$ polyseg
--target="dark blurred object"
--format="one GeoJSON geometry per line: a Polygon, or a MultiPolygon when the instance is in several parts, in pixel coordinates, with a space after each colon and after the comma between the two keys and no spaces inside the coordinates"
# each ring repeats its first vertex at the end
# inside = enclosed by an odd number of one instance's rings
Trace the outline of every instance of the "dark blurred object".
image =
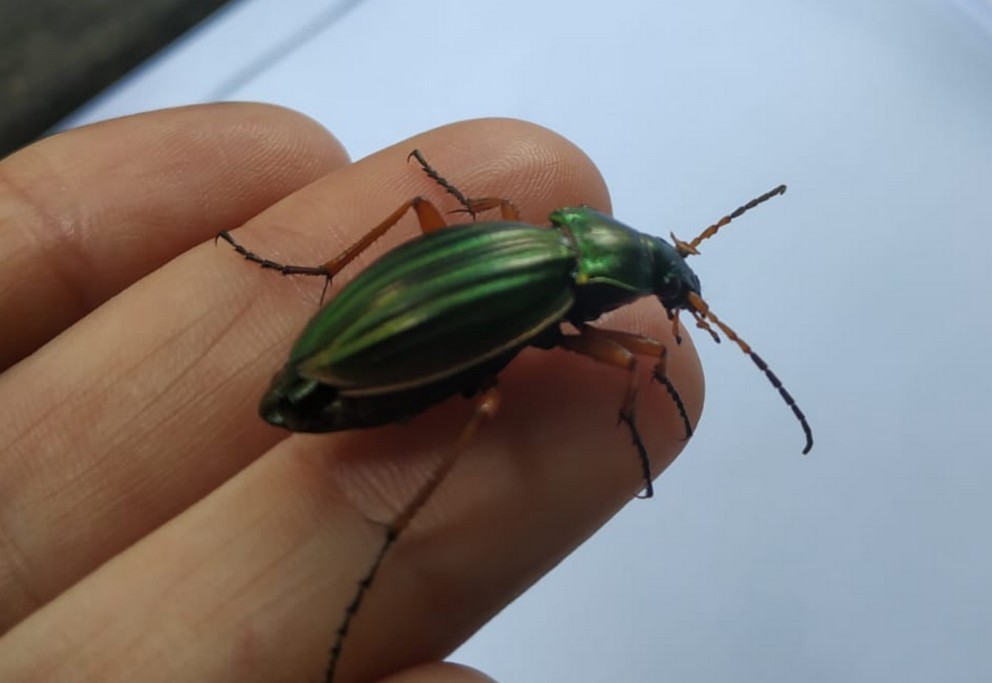
{"type": "Polygon", "coordinates": [[[228,0],[0,0],[0,158],[28,144],[92,97],[225,4],[228,0]]]}

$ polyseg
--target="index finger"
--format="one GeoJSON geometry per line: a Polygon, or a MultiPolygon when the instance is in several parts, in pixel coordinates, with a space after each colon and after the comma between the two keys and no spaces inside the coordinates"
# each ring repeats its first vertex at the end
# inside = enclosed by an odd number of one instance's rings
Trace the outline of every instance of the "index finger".
{"type": "Polygon", "coordinates": [[[332,135],[311,119],[281,107],[241,103],[194,106],[146,113],[71,130],[36,143],[0,161],[0,327],[0,371],[38,347],[133,282],[219,230],[235,227],[285,196],[346,162],[348,156],[332,135]]]}

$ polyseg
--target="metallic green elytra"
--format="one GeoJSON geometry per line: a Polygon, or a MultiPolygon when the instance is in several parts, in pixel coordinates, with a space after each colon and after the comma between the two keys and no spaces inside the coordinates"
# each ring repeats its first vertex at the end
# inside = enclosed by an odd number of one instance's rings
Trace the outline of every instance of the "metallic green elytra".
{"type": "Polygon", "coordinates": [[[655,296],[672,323],[676,341],[680,342],[678,316],[684,310],[718,342],[718,331],[739,346],[765,375],[798,419],[806,438],[804,454],[812,448],[812,431],[802,411],[767,364],[736,333],[716,316],[702,298],[699,279],[685,261],[702,242],[748,210],[785,191],[783,185],[747,203],[704,230],[693,241],[666,240],[636,230],[584,205],[552,211],[547,228],[524,223],[512,203],[502,198],[466,198],[414,151],[410,156],[471,215],[498,208],[502,219],[448,226],[432,202],[419,196],[404,203],[341,255],[320,266],[285,265],[265,259],[242,247],[226,231],[218,234],[248,260],[286,275],[313,275],[329,280],[412,209],[424,234],[392,250],[359,274],[309,322],[262,400],[259,412],[266,421],[295,432],[324,432],[373,427],[409,419],[456,394],[475,399],[475,413],[431,478],[386,527],[386,538],[346,608],[331,653],[324,681],[333,679],[350,626],[390,547],[433,493],[484,421],[493,416],[498,405],[497,375],[524,347],[564,348],[626,371],[628,387],[619,411],[639,458],[645,498],[652,494],[650,462],[636,423],[638,357],[649,357],[654,363],[653,377],[666,389],[681,418],[686,439],[693,429],[682,399],[667,374],[667,349],[660,340],[590,325],[605,313],[648,296],[655,296]]]}

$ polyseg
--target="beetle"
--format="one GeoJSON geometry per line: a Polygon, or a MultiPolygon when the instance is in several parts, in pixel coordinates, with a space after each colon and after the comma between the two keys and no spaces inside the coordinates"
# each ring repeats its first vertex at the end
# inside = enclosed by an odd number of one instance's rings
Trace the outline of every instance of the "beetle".
{"type": "Polygon", "coordinates": [[[499,197],[468,198],[432,168],[417,149],[407,157],[416,159],[425,173],[457,200],[472,222],[448,226],[435,204],[421,195],[407,201],[340,255],[319,266],[287,265],[263,258],[243,247],[226,231],[217,234],[247,260],[280,273],[324,277],[325,291],[335,275],[412,210],[424,234],[393,249],[364,270],[310,320],[260,403],[260,414],[266,421],[294,432],[327,432],[374,427],[409,419],[456,394],[475,399],[475,411],[454,445],[423,486],[387,526],[384,541],[346,609],[330,653],[325,682],[332,682],[349,628],[388,551],[453,466],[481,426],[498,408],[497,374],[526,347],[563,348],[627,371],[627,387],[619,412],[639,458],[645,499],[653,494],[649,458],[636,423],[638,356],[654,358],[653,378],[665,388],[681,418],[686,440],[694,431],[681,398],[666,370],[667,349],[660,340],[589,324],[607,312],[647,296],[657,297],[671,322],[679,344],[679,315],[684,310],[719,343],[719,331],[753,360],[792,411],[805,435],[804,455],[813,447],[812,431],[804,413],[763,359],[710,309],[701,296],[700,280],[686,262],[700,243],[749,210],[786,191],[784,184],[754,199],[714,223],[688,243],[671,235],[672,242],[643,233],[585,205],[553,210],[547,227],[525,223],[511,201],[499,197]],[[479,212],[499,209],[499,221],[474,221],[479,212]]]}

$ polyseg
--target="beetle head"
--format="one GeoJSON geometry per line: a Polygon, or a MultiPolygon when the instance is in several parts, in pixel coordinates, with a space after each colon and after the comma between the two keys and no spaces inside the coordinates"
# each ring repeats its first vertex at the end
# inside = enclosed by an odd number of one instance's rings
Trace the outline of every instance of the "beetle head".
{"type": "Polygon", "coordinates": [[[654,292],[666,310],[673,312],[680,309],[692,309],[689,299],[690,292],[699,295],[701,291],[699,278],[688,265],[679,250],[661,238],[652,238],[653,243],[652,248],[654,292]]]}
{"type": "Polygon", "coordinates": [[[655,260],[656,294],[670,313],[681,309],[693,311],[705,317],[705,305],[700,297],[699,279],[686,264],[685,259],[692,255],[699,255],[698,245],[717,234],[719,230],[755,207],[786,191],[786,185],[779,186],[741,206],[705,229],[691,241],[683,241],[671,234],[672,244],[659,239],[657,248],[653,250],[655,260]]]}

